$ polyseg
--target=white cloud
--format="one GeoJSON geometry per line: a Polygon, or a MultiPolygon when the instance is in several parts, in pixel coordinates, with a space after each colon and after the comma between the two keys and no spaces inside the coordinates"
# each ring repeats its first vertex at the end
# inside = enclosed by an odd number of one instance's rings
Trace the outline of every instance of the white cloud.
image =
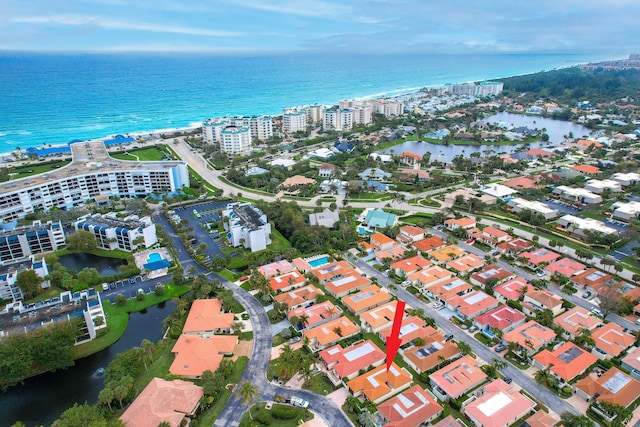
{"type": "Polygon", "coordinates": [[[277,13],[281,14],[311,17],[345,17],[353,13],[355,13],[352,8],[339,3],[331,3],[314,0],[272,0],[267,2],[258,0],[224,0],[234,6],[241,6],[247,8],[277,13]]]}

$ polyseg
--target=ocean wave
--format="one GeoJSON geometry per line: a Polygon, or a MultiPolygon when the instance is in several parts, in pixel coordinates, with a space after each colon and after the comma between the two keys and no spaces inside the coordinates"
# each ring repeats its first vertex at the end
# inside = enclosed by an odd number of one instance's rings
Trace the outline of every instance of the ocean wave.
{"type": "Polygon", "coordinates": [[[413,87],[391,90],[386,91],[354,98],[354,100],[358,101],[362,101],[367,100],[384,97],[391,96],[395,96],[403,94],[407,94],[418,91],[426,86],[425,85],[413,87]]]}

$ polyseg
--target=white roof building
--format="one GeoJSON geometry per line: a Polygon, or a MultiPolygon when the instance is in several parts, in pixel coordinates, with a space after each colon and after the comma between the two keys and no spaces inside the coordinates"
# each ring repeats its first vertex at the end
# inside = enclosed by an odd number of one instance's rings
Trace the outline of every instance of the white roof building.
{"type": "Polygon", "coordinates": [[[590,218],[582,218],[571,215],[565,215],[556,222],[558,226],[574,234],[584,237],[586,237],[585,231],[597,232],[605,234],[613,234],[617,233],[617,230],[611,227],[606,226],[604,222],[590,218]]]}
{"type": "Polygon", "coordinates": [[[558,216],[558,212],[555,210],[550,208],[546,205],[538,201],[530,201],[525,199],[519,198],[515,198],[511,200],[506,204],[516,213],[518,213],[524,210],[530,210],[535,213],[542,215],[547,219],[552,219],[558,216]]]}
{"type": "Polygon", "coordinates": [[[587,182],[584,188],[596,194],[600,194],[607,189],[613,192],[622,192],[622,186],[619,182],[609,179],[602,180],[592,179],[587,182]]]}
{"type": "Polygon", "coordinates": [[[320,226],[328,228],[332,228],[340,219],[338,211],[332,211],[328,208],[323,211],[318,213],[313,213],[309,215],[309,224],[313,226],[320,226]]]}
{"type": "Polygon", "coordinates": [[[640,174],[631,172],[629,173],[614,173],[610,178],[610,179],[618,182],[624,187],[638,184],[640,181],[640,174]]]}
{"type": "Polygon", "coordinates": [[[576,188],[565,186],[559,186],[554,189],[552,193],[558,195],[562,198],[574,202],[586,204],[598,204],[602,202],[602,197],[586,189],[582,188],[576,188]]]}
{"type": "Polygon", "coordinates": [[[488,185],[482,186],[478,189],[483,193],[502,199],[511,195],[518,191],[508,187],[501,184],[490,184],[488,185]]]}
{"type": "Polygon", "coordinates": [[[325,160],[329,158],[334,156],[336,154],[334,151],[327,148],[319,148],[307,154],[311,157],[313,157],[325,160]]]}
{"type": "Polygon", "coordinates": [[[617,219],[625,221],[629,221],[633,217],[640,218],[640,202],[636,201],[632,201],[630,202],[617,202],[611,205],[612,217],[613,219],[617,219]]]}

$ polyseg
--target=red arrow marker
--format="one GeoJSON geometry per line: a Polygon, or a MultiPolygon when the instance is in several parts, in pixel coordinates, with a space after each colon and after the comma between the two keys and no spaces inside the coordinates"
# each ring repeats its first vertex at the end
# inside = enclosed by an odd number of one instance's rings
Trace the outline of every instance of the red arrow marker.
{"type": "Polygon", "coordinates": [[[399,336],[405,307],[405,302],[398,299],[391,332],[391,335],[386,337],[386,365],[387,373],[401,344],[402,340],[399,336]]]}

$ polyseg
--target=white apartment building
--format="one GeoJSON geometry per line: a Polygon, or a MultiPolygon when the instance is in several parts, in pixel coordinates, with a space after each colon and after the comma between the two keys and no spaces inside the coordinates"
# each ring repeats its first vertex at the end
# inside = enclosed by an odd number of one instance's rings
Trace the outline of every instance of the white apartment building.
{"type": "Polygon", "coordinates": [[[71,144],[72,162],[64,167],[45,173],[16,180],[0,183],[0,221],[13,221],[37,210],[47,210],[54,207],[65,209],[70,209],[87,201],[98,201],[107,199],[112,196],[125,197],[146,197],[154,192],[159,194],[176,191],[189,185],[189,176],[186,164],[181,161],[122,161],[110,157],[103,143],[98,141],[80,142],[71,144]]]}
{"type": "Polygon", "coordinates": [[[513,198],[506,204],[514,213],[519,213],[525,210],[529,210],[537,214],[543,215],[545,219],[549,220],[554,218],[558,216],[558,212],[555,210],[550,208],[546,205],[538,201],[530,201],[525,199],[519,198],[513,198]]]}
{"type": "Polygon", "coordinates": [[[248,127],[226,126],[220,133],[219,147],[221,151],[232,156],[245,155],[250,154],[252,147],[252,140],[250,130],[248,127]]]}
{"type": "Polygon", "coordinates": [[[124,218],[118,218],[114,212],[102,215],[103,214],[86,215],[79,218],[74,225],[75,230],[85,230],[93,233],[100,247],[108,250],[119,249],[127,251],[133,251],[140,247],[149,248],[158,242],[155,225],[149,216],[139,219],[135,214],[124,218]]]}
{"type": "Polygon", "coordinates": [[[629,173],[615,173],[611,175],[610,179],[618,182],[624,187],[633,185],[637,185],[640,181],[640,174],[631,172],[629,173]]]}
{"type": "MultiPolygon", "coordinates": [[[[15,284],[19,273],[29,270],[34,270],[39,277],[45,279],[49,273],[47,264],[44,258],[37,261],[33,255],[26,259],[14,260],[0,263],[0,299],[7,300],[14,302],[22,300],[23,297],[22,290],[15,284]]],[[[44,280],[41,284],[42,289],[50,287],[50,281],[44,280]]]]}
{"type": "Polygon", "coordinates": [[[64,245],[66,241],[62,225],[59,221],[54,223],[50,221],[43,225],[40,221],[34,221],[31,226],[23,226],[0,231],[0,262],[10,261],[19,259],[48,252],[56,251],[59,247],[64,245]]]}
{"type": "Polygon", "coordinates": [[[582,239],[586,239],[587,235],[586,230],[594,233],[613,234],[617,234],[617,230],[607,226],[601,221],[590,218],[582,218],[571,215],[565,215],[558,220],[556,224],[558,228],[560,228],[582,239]]]}
{"type": "Polygon", "coordinates": [[[283,130],[288,133],[294,133],[300,131],[305,131],[308,125],[308,115],[306,111],[301,111],[297,112],[285,113],[283,115],[282,122],[283,130]]]}
{"type": "Polygon", "coordinates": [[[391,117],[403,115],[405,106],[404,102],[399,100],[387,99],[377,99],[370,101],[374,112],[375,113],[382,114],[389,118],[391,117]]]}
{"type": "Polygon", "coordinates": [[[640,202],[634,201],[628,202],[616,202],[611,205],[612,217],[614,219],[623,221],[628,222],[633,218],[640,218],[640,202]]]}
{"type": "Polygon", "coordinates": [[[205,120],[202,127],[203,139],[210,144],[220,143],[222,138],[222,133],[226,128],[231,126],[239,128],[247,128],[250,136],[249,140],[259,140],[263,141],[273,136],[273,124],[271,116],[236,116],[232,117],[214,118],[205,120]]]}
{"type": "Polygon", "coordinates": [[[576,188],[565,186],[559,186],[553,189],[552,193],[566,200],[577,203],[590,204],[598,204],[602,202],[602,197],[586,189],[582,188],[576,188]]]}
{"type": "Polygon", "coordinates": [[[334,130],[339,131],[348,130],[352,129],[353,125],[353,114],[352,110],[348,109],[328,109],[323,111],[323,119],[322,123],[325,130],[334,130]]]}
{"type": "Polygon", "coordinates": [[[228,204],[222,212],[224,227],[227,232],[227,237],[230,241],[233,247],[242,246],[249,249],[253,252],[266,249],[267,245],[271,244],[271,226],[267,219],[266,215],[249,203],[241,203],[237,202],[228,204]]]}
{"type": "Polygon", "coordinates": [[[608,190],[612,192],[622,192],[622,186],[619,182],[614,180],[608,179],[603,180],[591,179],[586,183],[584,188],[596,194],[602,194],[603,190],[608,190]]]}
{"type": "Polygon", "coordinates": [[[442,88],[438,90],[440,94],[446,93],[450,93],[454,95],[465,96],[496,96],[503,92],[503,83],[501,82],[484,81],[477,84],[473,83],[451,84],[446,85],[442,88]]]}

